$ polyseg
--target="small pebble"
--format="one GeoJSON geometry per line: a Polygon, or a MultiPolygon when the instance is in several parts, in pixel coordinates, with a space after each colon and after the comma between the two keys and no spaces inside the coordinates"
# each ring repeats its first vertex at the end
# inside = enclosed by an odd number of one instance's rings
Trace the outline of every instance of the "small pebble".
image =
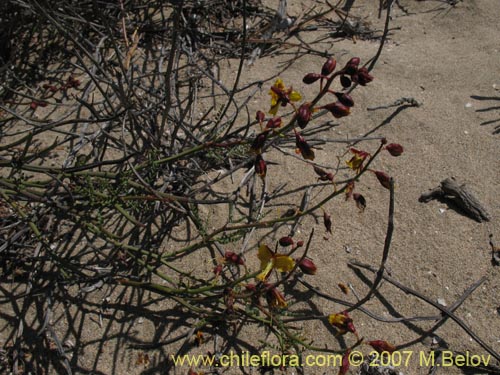
{"type": "Polygon", "coordinates": [[[447,306],[447,305],[446,301],[442,298],[438,298],[437,303],[443,306],[447,306]]]}
{"type": "Polygon", "coordinates": [[[467,108],[471,108],[472,107],[472,103],[468,102],[470,103],[466,103],[465,106],[467,108]]]}

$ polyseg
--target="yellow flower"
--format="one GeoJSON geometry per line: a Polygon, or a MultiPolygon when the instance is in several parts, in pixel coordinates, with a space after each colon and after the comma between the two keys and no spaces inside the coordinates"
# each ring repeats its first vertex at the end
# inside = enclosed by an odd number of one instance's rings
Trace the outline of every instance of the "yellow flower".
{"type": "Polygon", "coordinates": [[[290,257],[286,255],[274,253],[267,245],[260,245],[258,252],[258,257],[261,263],[261,268],[262,272],[258,275],[257,274],[257,279],[264,281],[268,276],[272,269],[275,269],[281,272],[289,272],[293,269],[295,265],[295,261],[290,257]]]}
{"type": "Polygon", "coordinates": [[[342,312],[343,313],[329,314],[328,319],[329,323],[334,326],[337,330],[339,335],[343,335],[348,332],[351,332],[357,335],[357,333],[352,320],[346,311],[342,312]]]}
{"type": "Polygon", "coordinates": [[[300,94],[292,89],[292,87],[287,89],[282,79],[278,78],[268,93],[271,95],[271,107],[269,113],[273,115],[276,115],[280,106],[286,106],[289,102],[293,102],[300,101],[302,98],[300,94]]]}
{"type": "Polygon", "coordinates": [[[345,161],[349,168],[350,168],[355,171],[358,171],[362,165],[365,159],[357,154],[355,154],[349,161],[345,161]]]}
{"type": "Polygon", "coordinates": [[[285,308],[288,306],[283,294],[276,289],[278,288],[271,286],[270,285],[266,295],[269,303],[272,308],[285,308]]]}
{"type": "Polygon", "coordinates": [[[358,172],[360,171],[364,162],[369,155],[367,152],[358,150],[354,148],[350,148],[350,152],[354,154],[350,160],[345,162],[349,167],[350,168],[355,171],[358,172]]]}

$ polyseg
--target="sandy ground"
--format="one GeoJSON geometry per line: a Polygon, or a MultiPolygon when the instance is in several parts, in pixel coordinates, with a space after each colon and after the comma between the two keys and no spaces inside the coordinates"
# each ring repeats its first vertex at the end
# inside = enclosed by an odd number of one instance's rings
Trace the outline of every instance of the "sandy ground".
{"type": "MultiPolygon", "coordinates": [[[[500,352],[500,268],[492,266],[489,239],[491,233],[500,243],[500,157],[499,146],[500,32],[498,0],[463,0],[453,7],[441,1],[398,1],[408,12],[394,5],[391,23],[393,30],[373,73],[375,79],[370,85],[356,89],[353,94],[356,104],[352,115],[343,120],[324,137],[342,139],[368,134],[380,136],[404,146],[404,154],[396,159],[386,154],[375,161],[374,168],[384,170],[395,178],[395,229],[387,266],[391,276],[405,286],[449,307],[473,284],[485,276],[485,280],[454,312],[479,338],[496,351],[500,352]],[[477,223],[443,202],[419,203],[418,197],[450,176],[468,185],[491,214],[492,220],[486,223],[477,223]],[[421,104],[417,107],[398,105],[387,108],[401,98],[412,98],[421,104]]],[[[133,345],[142,341],[164,341],[188,329],[182,326],[183,318],[148,294],[137,295],[115,292],[116,300],[108,303],[107,309],[99,310],[102,298],[111,293],[107,290],[95,292],[89,303],[55,310],[53,319],[60,336],[76,344],[72,353],[75,373],[82,374],[187,374],[189,367],[168,368],[169,355],[178,350],[182,341],[155,349],[137,349],[133,345]],[[128,301],[126,310],[120,301],[128,301]]],[[[304,278],[321,291],[354,302],[368,291],[373,275],[367,271],[355,272],[346,265],[350,259],[376,266],[380,263],[387,224],[388,192],[379,185],[374,176],[368,176],[356,187],[367,199],[367,209],[361,214],[351,201],[335,200],[323,208],[332,214],[334,234],[324,237],[324,228],[310,217],[301,222],[298,233],[305,241],[312,226],[316,226],[317,234],[313,239],[310,254],[318,266],[318,274],[304,278]],[[338,283],[353,286],[347,297],[339,290],[338,283]]],[[[481,355],[488,355],[462,328],[450,319],[425,338],[425,333],[437,320],[394,322],[401,317],[439,316],[438,310],[384,281],[366,308],[391,322],[380,322],[356,310],[351,314],[360,335],[368,339],[386,340],[411,354],[408,363],[395,368],[404,375],[429,374],[429,366],[423,366],[422,359],[432,348],[443,347],[453,351],[481,355]]],[[[285,180],[316,179],[314,172],[296,160],[273,151],[268,158],[275,163],[269,167],[269,191],[285,180]]],[[[359,56],[363,62],[375,55],[379,42],[347,39],[335,44],[329,52],[338,58],[341,65],[352,56],[359,56]]],[[[308,57],[300,60],[280,76],[307,96],[314,90],[301,84],[303,74],[321,69],[322,59],[308,57]]],[[[278,73],[279,58],[265,57],[245,69],[242,84],[278,73]]],[[[383,29],[383,20],[377,20],[378,1],[355,1],[353,12],[364,15],[372,28],[383,29]]],[[[340,345],[322,323],[304,324],[307,334],[319,345],[340,345]]],[[[341,311],[341,306],[303,292],[304,304],[324,315],[341,311]]],[[[318,164],[333,165],[338,161],[334,158],[345,145],[329,144],[316,151],[318,164]]],[[[438,369],[437,374],[481,373],[479,370],[449,367],[438,369]]],[[[305,367],[304,374],[337,374],[337,368],[305,367]]],[[[302,11],[301,1],[289,1],[288,14],[293,17],[302,11]]],[[[262,349],[259,341],[265,339],[243,329],[245,339],[262,349]]],[[[222,372],[228,374],[242,374],[241,368],[229,368],[222,372]]],[[[264,84],[262,95],[266,110],[268,87],[264,84]]],[[[357,145],[373,152],[377,144],[357,145]]],[[[290,368],[276,373],[297,374],[297,369],[290,368]]],[[[8,336],[5,330],[0,332],[0,343],[8,336]]],[[[234,63],[227,74],[228,82],[235,68],[234,63]]],[[[352,344],[355,340],[348,336],[344,342],[352,344]]],[[[359,369],[353,366],[349,373],[356,374],[359,369]]],[[[371,350],[362,346],[362,352],[366,354],[371,350]]],[[[52,374],[63,370],[51,368],[52,374]]],[[[262,104],[254,102],[255,110],[262,104]]],[[[255,368],[247,373],[259,373],[255,368]]]]}

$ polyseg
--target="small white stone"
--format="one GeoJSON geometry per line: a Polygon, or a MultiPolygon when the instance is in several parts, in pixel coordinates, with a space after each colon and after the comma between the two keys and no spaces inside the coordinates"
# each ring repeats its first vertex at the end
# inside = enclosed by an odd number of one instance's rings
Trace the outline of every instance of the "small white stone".
{"type": "Polygon", "coordinates": [[[471,108],[472,107],[472,103],[469,102],[465,104],[466,109],[467,108],[471,108]]]}
{"type": "Polygon", "coordinates": [[[439,302],[437,303],[443,306],[447,306],[447,305],[446,301],[442,298],[438,298],[437,302],[439,302]]]}
{"type": "Polygon", "coordinates": [[[441,208],[439,210],[442,215],[446,210],[447,209],[441,208]]]}
{"type": "Polygon", "coordinates": [[[464,135],[465,133],[466,135],[470,133],[468,131],[464,131],[464,135]]]}

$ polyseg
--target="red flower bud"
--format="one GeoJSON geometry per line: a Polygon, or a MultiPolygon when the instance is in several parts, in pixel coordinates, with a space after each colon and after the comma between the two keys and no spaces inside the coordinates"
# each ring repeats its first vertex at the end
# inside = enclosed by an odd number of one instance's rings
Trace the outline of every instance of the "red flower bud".
{"type": "Polygon", "coordinates": [[[223,267],[221,264],[218,264],[218,265],[214,267],[213,272],[217,276],[221,274],[223,267]]]}
{"type": "Polygon", "coordinates": [[[309,145],[301,135],[294,130],[296,138],[296,145],[305,160],[314,160],[315,156],[314,152],[309,145]]]}
{"type": "Polygon", "coordinates": [[[268,121],[266,125],[266,129],[270,129],[279,128],[282,124],[282,118],[280,117],[274,117],[268,121]]]}
{"type": "Polygon", "coordinates": [[[257,135],[250,148],[251,151],[256,154],[261,154],[262,150],[263,147],[267,139],[268,134],[268,130],[265,131],[257,135]]]}
{"type": "Polygon", "coordinates": [[[362,211],[366,208],[366,200],[361,194],[357,193],[353,193],[352,195],[353,199],[356,203],[357,207],[362,211]]]}
{"type": "Polygon", "coordinates": [[[392,143],[390,144],[388,144],[385,148],[391,155],[395,157],[400,156],[403,152],[403,148],[400,144],[392,143]]]}
{"type": "Polygon", "coordinates": [[[245,285],[245,289],[248,291],[255,292],[257,291],[256,285],[252,283],[250,283],[245,285]]]}
{"type": "Polygon", "coordinates": [[[374,340],[372,341],[368,341],[368,344],[374,348],[378,353],[386,352],[391,353],[395,351],[396,347],[386,341],[382,340],[374,340]]]}
{"type": "Polygon", "coordinates": [[[296,246],[298,248],[303,246],[304,242],[302,240],[298,240],[300,241],[297,241],[296,246]]]}
{"type": "Polygon", "coordinates": [[[244,261],[242,257],[239,255],[231,251],[226,251],[224,255],[224,258],[226,262],[232,263],[238,265],[244,265],[244,261]]]}
{"type": "Polygon", "coordinates": [[[323,108],[324,108],[330,111],[335,118],[339,118],[347,116],[350,114],[350,108],[346,106],[340,102],[334,102],[336,103],[331,103],[324,106],[323,108]]]}
{"type": "Polygon", "coordinates": [[[30,107],[32,110],[36,110],[38,106],[42,107],[46,107],[47,105],[47,103],[45,102],[35,100],[30,103],[30,107]]]}
{"type": "Polygon", "coordinates": [[[336,61],[334,58],[330,57],[324,64],[322,68],[321,73],[322,75],[326,76],[332,73],[334,70],[336,66],[336,61]]]}
{"type": "Polygon", "coordinates": [[[375,174],[377,178],[382,186],[388,189],[390,189],[391,184],[390,182],[391,178],[389,175],[382,171],[374,171],[375,174]]]}
{"type": "Polygon", "coordinates": [[[336,97],[337,97],[340,102],[341,103],[347,107],[352,107],[354,106],[354,102],[352,98],[349,94],[339,92],[335,92],[336,97]]]}
{"type": "Polygon", "coordinates": [[[67,80],[67,87],[73,87],[75,88],[79,86],[80,85],[80,81],[79,80],[74,78],[71,75],[67,80]]]}
{"type": "Polygon", "coordinates": [[[351,82],[350,78],[344,75],[343,74],[340,78],[340,82],[343,88],[349,88],[351,86],[351,82]]]}
{"type": "Polygon", "coordinates": [[[312,114],[309,103],[303,103],[299,108],[297,115],[297,122],[300,128],[304,129],[310,120],[311,120],[312,114]]]}
{"type": "Polygon", "coordinates": [[[381,143],[382,145],[386,145],[387,144],[387,140],[385,137],[381,139],[381,143]]]}
{"type": "Polygon", "coordinates": [[[357,81],[361,86],[365,86],[368,83],[372,82],[374,78],[374,77],[370,75],[366,67],[363,67],[359,69],[356,75],[356,80],[355,80],[353,75],[352,77],[353,81],[357,81]]]}
{"type": "Polygon", "coordinates": [[[326,213],[326,211],[324,211],[323,220],[325,228],[328,233],[332,234],[332,228],[331,230],[332,225],[331,216],[326,213]]]}
{"type": "Polygon", "coordinates": [[[259,111],[256,112],[256,120],[260,123],[264,122],[265,116],[264,112],[263,112],[259,110],[259,111]]]}
{"type": "Polygon", "coordinates": [[[314,73],[307,73],[303,78],[303,83],[307,84],[311,84],[315,82],[322,77],[320,74],[314,73]]]}
{"type": "Polygon", "coordinates": [[[285,237],[280,238],[279,243],[281,246],[286,247],[294,244],[293,238],[289,236],[285,236],[285,237]]]}
{"type": "Polygon", "coordinates": [[[264,178],[266,176],[267,170],[267,165],[261,154],[258,154],[256,157],[254,165],[255,171],[261,178],[264,178]]]}
{"type": "Polygon", "coordinates": [[[315,275],[317,270],[317,268],[313,261],[307,258],[305,258],[298,262],[299,269],[300,268],[304,274],[311,275],[315,275]]]}

